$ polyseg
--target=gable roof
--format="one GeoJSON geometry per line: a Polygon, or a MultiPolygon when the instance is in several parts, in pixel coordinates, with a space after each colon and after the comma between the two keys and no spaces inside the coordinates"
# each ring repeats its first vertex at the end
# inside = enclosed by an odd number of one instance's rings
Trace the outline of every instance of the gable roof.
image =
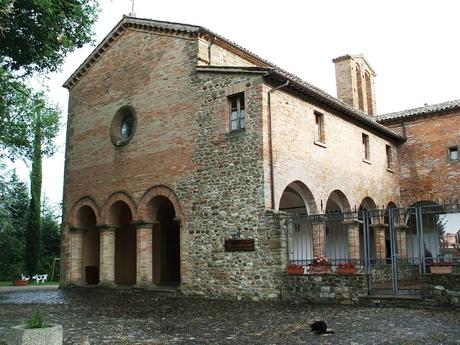
{"type": "MultiPolygon", "coordinates": [[[[267,73],[275,78],[288,79],[291,83],[290,87],[296,88],[309,96],[313,97],[352,118],[368,126],[390,138],[398,142],[404,141],[404,138],[379,123],[373,118],[322,90],[286,71],[220,35],[216,34],[205,27],[187,24],[170,22],[124,16],[118,23],[69,78],[66,81],[63,86],[69,89],[73,87],[86,72],[90,68],[121,34],[124,30],[131,27],[149,30],[156,32],[166,33],[191,37],[197,37],[201,34],[207,35],[211,37],[216,41],[241,54],[247,59],[257,65],[257,67],[237,67],[238,71],[251,68],[255,70],[266,68],[267,73]]],[[[219,70],[231,69],[231,66],[209,66],[209,69],[213,68],[219,70]]],[[[204,70],[207,66],[200,66],[204,70]]],[[[349,58],[352,55],[342,56],[349,58]]]]}
{"type": "Polygon", "coordinates": [[[460,99],[439,103],[431,105],[424,105],[426,106],[390,113],[384,114],[377,117],[377,121],[382,122],[394,120],[404,119],[406,118],[419,116],[431,114],[439,112],[445,112],[453,110],[460,109],[460,99]]]}

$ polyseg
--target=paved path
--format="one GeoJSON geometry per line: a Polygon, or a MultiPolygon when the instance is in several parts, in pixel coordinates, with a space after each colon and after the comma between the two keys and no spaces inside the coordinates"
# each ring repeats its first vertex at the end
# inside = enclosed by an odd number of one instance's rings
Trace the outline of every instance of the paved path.
{"type": "Polygon", "coordinates": [[[305,304],[265,303],[206,300],[201,299],[160,297],[152,293],[137,293],[129,291],[80,290],[35,291],[34,298],[26,300],[28,304],[17,304],[25,300],[22,292],[0,294],[0,345],[9,326],[18,324],[29,318],[38,302],[43,315],[50,321],[64,325],[65,344],[81,344],[82,335],[88,336],[91,344],[286,344],[396,344],[401,345],[428,344],[460,344],[460,310],[429,310],[394,308],[379,308],[324,306],[312,306],[305,304]],[[309,332],[309,323],[321,319],[326,320],[334,330],[335,334],[317,335],[309,332]]]}
{"type": "Polygon", "coordinates": [[[57,285],[37,285],[17,286],[1,286],[0,289],[0,293],[21,292],[28,291],[26,292],[41,290],[39,291],[50,290],[57,290],[60,286],[56,284],[57,285]]]}

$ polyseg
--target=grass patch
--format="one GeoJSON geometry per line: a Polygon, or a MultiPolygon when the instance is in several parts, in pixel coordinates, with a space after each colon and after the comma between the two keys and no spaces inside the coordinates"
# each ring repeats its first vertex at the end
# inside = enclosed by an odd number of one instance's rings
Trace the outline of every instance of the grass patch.
{"type": "MultiPolygon", "coordinates": [[[[48,282],[36,284],[35,282],[29,283],[29,286],[34,286],[51,285],[57,285],[59,284],[58,280],[57,282],[48,282]]],[[[13,286],[13,285],[12,281],[0,281],[0,287],[7,286],[13,286]]]]}

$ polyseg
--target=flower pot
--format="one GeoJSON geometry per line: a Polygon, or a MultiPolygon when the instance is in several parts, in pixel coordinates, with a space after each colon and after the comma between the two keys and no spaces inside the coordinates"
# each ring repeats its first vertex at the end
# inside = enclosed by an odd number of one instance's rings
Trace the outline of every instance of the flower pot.
{"type": "Polygon", "coordinates": [[[62,345],[63,339],[63,330],[61,325],[50,324],[49,327],[43,328],[28,329],[25,325],[15,326],[11,328],[7,338],[7,344],[29,345],[33,344],[38,345],[62,345]]]}
{"type": "Polygon", "coordinates": [[[344,268],[338,267],[336,271],[337,274],[346,275],[351,275],[356,273],[356,268],[344,268]]]}
{"type": "Polygon", "coordinates": [[[26,280],[17,279],[13,281],[13,285],[16,286],[26,286],[28,285],[28,281],[26,280]]]}
{"type": "Polygon", "coordinates": [[[430,266],[430,272],[433,274],[451,274],[453,271],[453,267],[451,266],[430,266]]]}
{"type": "Polygon", "coordinates": [[[288,266],[287,269],[288,275],[304,275],[304,267],[302,266],[288,266]]]}
{"type": "Polygon", "coordinates": [[[309,273],[312,274],[326,274],[331,273],[331,266],[329,265],[309,265],[309,273]]]}

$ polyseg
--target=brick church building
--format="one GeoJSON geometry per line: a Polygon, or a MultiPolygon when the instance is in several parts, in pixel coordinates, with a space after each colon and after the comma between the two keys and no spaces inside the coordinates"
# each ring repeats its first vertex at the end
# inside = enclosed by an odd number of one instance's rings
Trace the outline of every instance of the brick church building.
{"type": "MultiPolygon", "coordinates": [[[[63,85],[69,90],[62,241],[62,286],[98,285],[103,287],[172,288],[184,294],[211,297],[266,299],[279,297],[288,259],[285,233],[286,215],[302,213],[309,215],[367,209],[410,206],[420,202],[447,202],[460,197],[460,100],[378,116],[374,86],[375,72],[363,56],[347,55],[334,59],[337,83],[336,98],[203,27],[129,17],[125,16],[63,85]]],[[[354,259],[360,256],[359,227],[350,222],[334,239],[339,256],[354,259]]],[[[305,244],[309,257],[323,253],[325,230],[321,224],[313,224],[305,244]]],[[[385,233],[375,226],[374,255],[385,257],[385,233]]]]}

